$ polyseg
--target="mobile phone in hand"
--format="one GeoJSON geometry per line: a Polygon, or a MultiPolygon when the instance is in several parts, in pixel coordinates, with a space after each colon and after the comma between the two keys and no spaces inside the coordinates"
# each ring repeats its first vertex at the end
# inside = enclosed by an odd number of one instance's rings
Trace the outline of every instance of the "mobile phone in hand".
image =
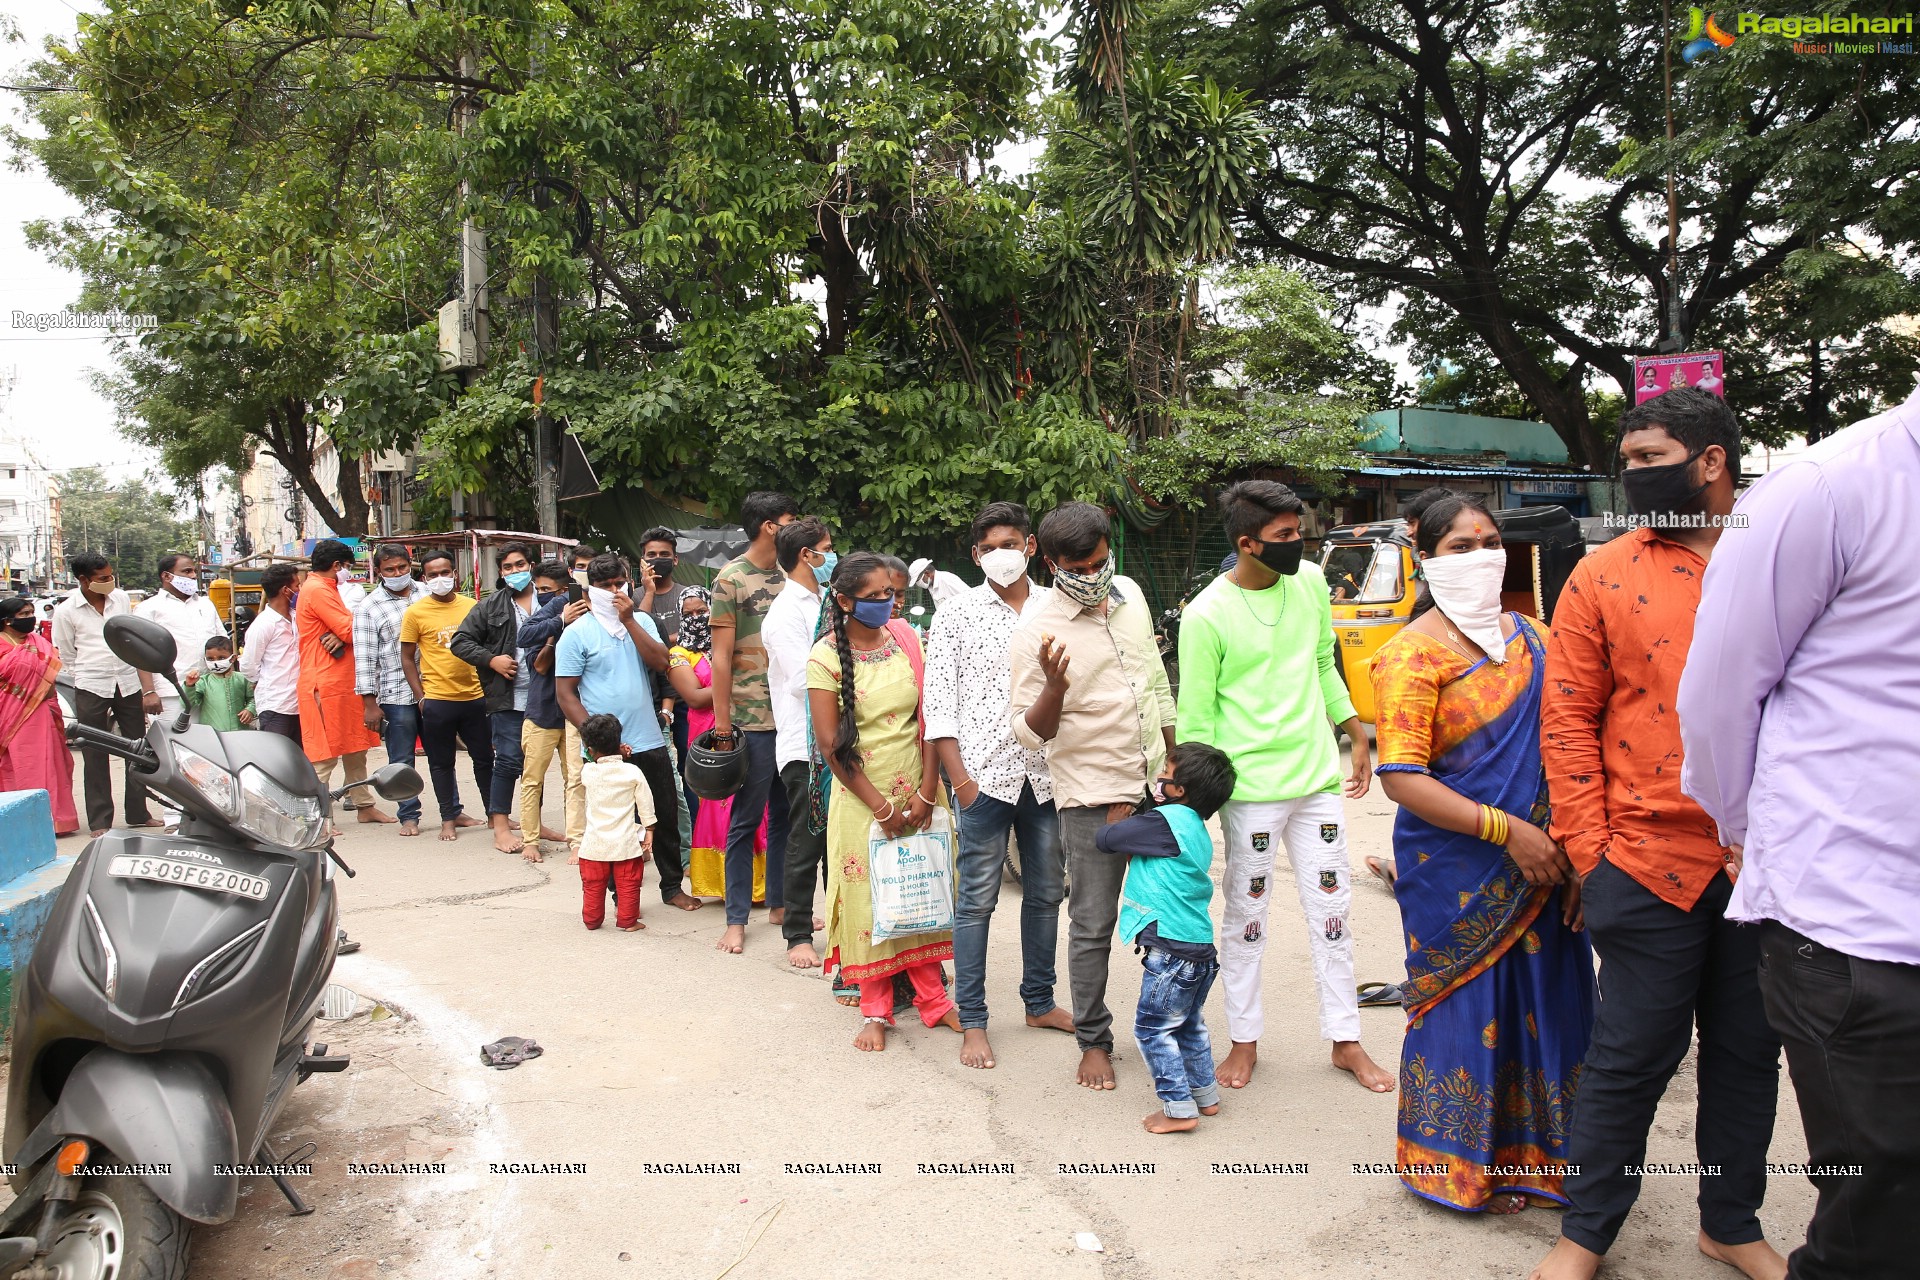
{"type": "Polygon", "coordinates": [[[570,604],[579,602],[584,596],[584,589],[576,582],[569,582],[567,586],[567,599],[570,604]]]}

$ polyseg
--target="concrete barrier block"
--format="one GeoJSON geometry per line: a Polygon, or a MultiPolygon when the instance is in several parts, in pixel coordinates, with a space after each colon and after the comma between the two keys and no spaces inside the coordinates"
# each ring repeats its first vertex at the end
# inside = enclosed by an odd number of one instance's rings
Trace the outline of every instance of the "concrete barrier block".
{"type": "Polygon", "coordinates": [[[0,886],[54,861],[56,850],[49,795],[45,790],[0,792],[0,886]]]}
{"type": "Polygon", "coordinates": [[[0,793],[0,1035],[10,1031],[13,983],[32,958],[33,950],[58,894],[77,860],[77,855],[56,856],[49,798],[44,790],[0,793]]]}

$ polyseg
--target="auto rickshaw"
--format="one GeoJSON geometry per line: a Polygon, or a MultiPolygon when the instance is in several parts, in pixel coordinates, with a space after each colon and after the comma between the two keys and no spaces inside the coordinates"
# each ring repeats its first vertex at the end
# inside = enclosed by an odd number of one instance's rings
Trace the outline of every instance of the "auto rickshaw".
{"type": "MultiPolygon", "coordinates": [[[[1415,572],[1418,558],[1405,521],[1391,520],[1335,528],[1326,535],[1320,563],[1330,589],[1338,666],[1361,721],[1376,722],[1370,667],[1376,652],[1410,621],[1418,594],[1415,572]]],[[[1509,553],[1507,575],[1502,587],[1502,608],[1548,621],[1573,565],[1585,550],[1579,523],[1561,506],[1539,506],[1503,510],[1492,513],[1509,553]]]]}

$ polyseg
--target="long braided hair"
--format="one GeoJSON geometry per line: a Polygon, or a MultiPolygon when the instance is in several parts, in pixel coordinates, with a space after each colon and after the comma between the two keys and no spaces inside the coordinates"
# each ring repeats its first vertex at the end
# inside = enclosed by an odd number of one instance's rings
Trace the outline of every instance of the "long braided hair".
{"type": "Polygon", "coordinates": [[[860,766],[856,710],[854,661],[848,627],[849,613],[839,603],[841,593],[853,599],[866,578],[885,569],[883,558],[871,552],[853,552],[839,561],[830,581],[826,604],[830,614],[833,637],[840,668],[839,718],[833,758],[849,774],[860,766]]]}

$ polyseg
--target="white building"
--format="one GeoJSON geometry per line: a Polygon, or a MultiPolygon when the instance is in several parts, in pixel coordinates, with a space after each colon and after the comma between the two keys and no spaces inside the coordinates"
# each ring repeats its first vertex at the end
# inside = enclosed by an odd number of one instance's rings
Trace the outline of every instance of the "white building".
{"type": "Polygon", "coordinates": [[[4,571],[6,593],[48,591],[54,582],[65,582],[57,477],[43,466],[21,438],[10,430],[0,429],[0,571],[4,571]]]}

